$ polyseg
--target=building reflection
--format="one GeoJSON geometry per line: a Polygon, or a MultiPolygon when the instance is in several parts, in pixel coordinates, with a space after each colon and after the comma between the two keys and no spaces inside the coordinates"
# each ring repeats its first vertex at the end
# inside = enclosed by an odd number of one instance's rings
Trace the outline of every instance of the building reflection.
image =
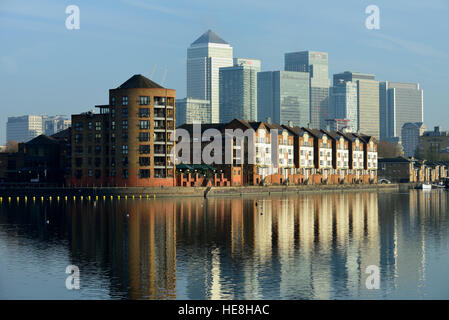
{"type": "Polygon", "coordinates": [[[85,278],[100,277],[107,279],[109,295],[116,298],[149,299],[312,299],[395,297],[394,292],[401,292],[398,298],[418,296],[425,287],[429,252],[435,254],[447,251],[448,239],[448,220],[447,193],[437,191],[427,192],[409,190],[406,195],[399,193],[356,192],[314,193],[283,196],[244,198],[180,199],[83,201],[54,203],[42,207],[30,205],[27,215],[14,207],[8,209],[15,217],[0,215],[0,221],[14,221],[33,226],[44,239],[46,230],[40,215],[48,215],[56,221],[57,229],[54,233],[67,239],[73,263],[79,264],[85,278]],[[365,270],[370,264],[381,268],[381,290],[367,290],[365,270]]]}

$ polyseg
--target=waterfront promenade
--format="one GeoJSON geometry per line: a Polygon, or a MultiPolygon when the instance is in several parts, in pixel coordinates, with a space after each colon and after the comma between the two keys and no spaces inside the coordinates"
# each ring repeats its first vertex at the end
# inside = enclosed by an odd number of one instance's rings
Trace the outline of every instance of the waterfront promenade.
{"type": "MultiPolygon", "coordinates": [[[[400,188],[400,184],[346,184],[342,185],[304,185],[284,186],[280,185],[268,186],[219,187],[130,187],[126,188],[118,187],[79,187],[75,188],[49,187],[41,187],[37,188],[29,187],[0,187],[0,195],[2,202],[9,198],[26,197],[30,200],[34,197],[37,199],[52,197],[52,199],[60,199],[77,197],[82,198],[88,197],[95,199],[115,197],[126,198],[164,198],[187,197],[216,197],[231,196],[285,194],[331,191],[340,192],[338,191],[397,190],[400,188]]],[[[409,188],[410,184],[404,184],[401,188],[409,188]]]]}

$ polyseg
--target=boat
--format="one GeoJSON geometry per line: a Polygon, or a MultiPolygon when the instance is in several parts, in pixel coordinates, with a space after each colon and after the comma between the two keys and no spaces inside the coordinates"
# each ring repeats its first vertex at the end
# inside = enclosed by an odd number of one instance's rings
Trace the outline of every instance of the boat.
{"type": "Polygon", "coordinates": [[[417,188],[419,189],[426,190],[430,190],[432,189],[432,185],[431,184],[423,183],[417,188]]]}

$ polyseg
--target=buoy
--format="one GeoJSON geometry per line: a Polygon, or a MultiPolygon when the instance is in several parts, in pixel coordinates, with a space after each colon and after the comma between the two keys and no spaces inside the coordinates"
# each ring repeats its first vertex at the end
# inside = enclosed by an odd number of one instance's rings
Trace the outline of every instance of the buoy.
{"type": "Polygon", "coordinates": [[[42,195],[41,197],[41,201],[44,201],[44,197],[42,195]]]}
{"type": "Polygon", "coordinates": [[[18,198],[17,196],[17,202],[21,201],[20,200],[19,196],[18,198]]]}
{"type": "Polygon", "coordinates": [[[91,196],[88,196],[88,200],[90,201],[91,200],[91,196]]]}
{"type": "Polygon", "coordinates": [[[153,199],[157,198],[156,197],[155,193],[153,196],[153,199]]]}
{"type": "Polygon", "coordinates": [[[126,194],[125,197],[126,201],[128,197],[126,194]]]}
{"type": "Polygon", "coordinates": [[[49,198],[50,202],[52,199],[51,195],[49,198]]]}
{"type": "Polygon", "coordinates": [[[33,195],[33,201],[37,200],[36,199],[35,195],[34,197],[33,195]]]}

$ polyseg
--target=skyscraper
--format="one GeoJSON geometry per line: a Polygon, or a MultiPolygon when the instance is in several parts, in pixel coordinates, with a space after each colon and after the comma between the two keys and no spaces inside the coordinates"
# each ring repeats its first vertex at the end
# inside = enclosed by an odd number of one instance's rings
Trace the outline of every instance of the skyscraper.
{"type": "Polygon", "coordinates": [[[229,122],[236,118],[251,121],[257,121],[257,75],[260,70],[260,60],[235,58],[233,67],[220,68],[220,122],[229,122]]]}
{"type": "Polygon", "coordinates": [[[344,82],[352,82],[357,84],[357,120],[358,130],[364,134],[372,136],[379,140],[380,135],[379,118],[380,120],[379,109],[379,82],[375,80],[375,76],[372,74],[366,74],[355,72],[345,71],[347,72],[336,74],[334,76],[334,85],[344,82]]]}
{"type": "Polygon", "coordinates": [[[26,116],[14,117],[8,117],[7,126],[7,141],[26,142],[42,134],[43,134],[43,129],[42,116],[30,115],[24,115],[26,116]]]}
{"type": "Polygon", "coordinates": [[[335,119],[344,119],[349,120],[346,125],[351,128],[352,132],[358,132],[357,105],[357,84],[351,81],[347,81],[340,80],[331,88],[330,103],[331,116],[335,119]]]}
{"type": "Polygon", "coordinates": [[[307,72],[310,76],[309,100],[310,106],[310,127],[318,129],[324,129],[326,126],[326,120],[331,118],[329,107],[329,93],[330,81],[328,73],[328,53],[324,52],[306,51],[301,52],[285,53],[285,71],[307,72]]]}
{"type": "Polygon", "coordinates": [[[233,50],[231,46],[214,32],[212,30],[208,30],[194,42],[191,45],[187,50],[187,98],[190,98],[210,101],[211,122],[219,122],[219,109],[220,105],[219,100],[219,68],[233,66],[233,50]]]}
{"type": "Polygon", "coordinates": [[[176,126],[179,126],[183,124],[191,124],[195,122],[206,123],[211,123],[211,119],[210,104],[209,100],[204,100],[187,98],[176,100],[176,126]]]}
{"type": "Polygon", "coordinates": [[[415,123],[406,123],[402,126],[401,135],[401,139],[405,157],[411,157],[415,156],[415,154],[419,141],[419,137],[423,136],[426,129],[425,125],[421,122],[415,123]]]}
{"type": "Polygon", "coordinates": [[[258,121],[266,121],[269,117],[273,122],[288,125],[290,120],[294,126],[307,127],[310,120],[309,81],[309,73],[305,72],[275,71],[258,72],[258,121]]]}
{"type": "Polygon", "coordinates": [[[404,124],[410,122],[423,122],[423,91],[418,84],[393,82],[386,81],[380,83],[380,91],[379,95],[380,99],[380,134],[382,140],[389,139],[397,137],[401,138],[401,131],[404,124]]]}

